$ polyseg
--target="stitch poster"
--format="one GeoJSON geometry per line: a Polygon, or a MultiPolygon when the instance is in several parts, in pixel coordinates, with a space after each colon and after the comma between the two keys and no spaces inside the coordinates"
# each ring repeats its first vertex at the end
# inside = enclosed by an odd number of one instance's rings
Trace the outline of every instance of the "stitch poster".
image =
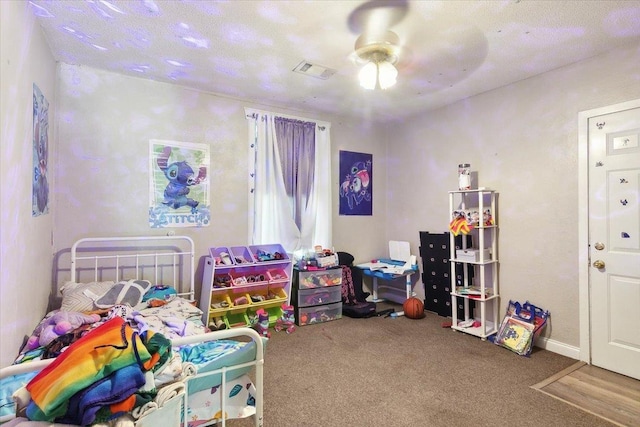
{"type": "Polygon", "coordinates": [[[339,215],[372,215],[373,175],[372,168],[372,155],[369,154],[345,151],[340,151],[339,156],[340,164],[339,168],[340,172],[339,183],[340,181],[340,188],[339,215]]]}
{"type": "Polygon", "coordinates": [[[149,224],[151,228],[182,227],[199,227],[208,226],[210,222],[209,172],[210,160],[209,145],[201,144],[159,140],[150,140],[150,187],[149,224]]]}
{"type": "Polygon", "coordinates": [[[36,84],[33,84],[33,151],[32,216],[35,217],[48,213],[49,186],[48,185],[48,113],[49,103],[36,84]]]}

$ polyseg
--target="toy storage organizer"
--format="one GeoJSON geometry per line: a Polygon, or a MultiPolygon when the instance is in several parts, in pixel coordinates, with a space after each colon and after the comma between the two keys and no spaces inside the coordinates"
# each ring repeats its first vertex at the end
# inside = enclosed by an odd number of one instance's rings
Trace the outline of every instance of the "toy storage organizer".
{"type": "Polygon", "coordinates": [[[203,312],[203,321],[211,330],[248,326],[252,325],[257,311],[263,308],[269,315],[269,322],[272,327],[282,314],[282,305],[288,305],[291,288],[291,259],[280,244],[247,246],[213,247],[209,249],[210,256],[205,257],[205,262],[200,302],[200,308],[203,312]]]}
{"type": "Polygon", "coordinates": [[[342,318],[342,296],[341,292],[342,276],[342,268],[333,268],[301,271],[296,268],[293,271],[293,296],[292,301],[295,308],[296,322],[299,326],[303,326],[312,324],[325,322],[342,318]]]}

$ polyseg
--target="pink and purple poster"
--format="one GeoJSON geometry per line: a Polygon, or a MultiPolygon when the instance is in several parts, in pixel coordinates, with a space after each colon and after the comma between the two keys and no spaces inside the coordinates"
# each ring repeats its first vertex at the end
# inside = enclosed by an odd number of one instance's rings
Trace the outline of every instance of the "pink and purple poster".
{"type": "Polygon", "coordinates": [[[340,185],[339,215],[372,215],[373,176],[372,167],[372,155],[370,154],[346,151],[340,151],[339,155],[340,185]]]}

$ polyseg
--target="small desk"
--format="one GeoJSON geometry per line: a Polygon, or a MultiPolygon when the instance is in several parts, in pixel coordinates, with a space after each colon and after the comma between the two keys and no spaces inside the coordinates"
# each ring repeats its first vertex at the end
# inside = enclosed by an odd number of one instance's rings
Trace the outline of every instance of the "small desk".
{"type": "MultiPolygon", "coordinates": [[[[378,290],[379,288],[378,279],[389,281],[404,277],[406,278],[405,283],[406,297],[401,301],[393,301],[401,303],[412,296],[411,280],[411,276],[418,271],[417,265],[413,265],[411,269],[399,271],[399,267],[403,266],[405,262],[386,259],[381,259],[376,262],[364,263],[355,266],[362,270],[364,275],[369,276],[373,278],[373,285],[372,294],[373,302],[378,302],[386,300],[378,297],[378,290]]],[[[380,285],[380,288],[386,288],[394,290],[399,289],[385,285],[380,285]]]]}

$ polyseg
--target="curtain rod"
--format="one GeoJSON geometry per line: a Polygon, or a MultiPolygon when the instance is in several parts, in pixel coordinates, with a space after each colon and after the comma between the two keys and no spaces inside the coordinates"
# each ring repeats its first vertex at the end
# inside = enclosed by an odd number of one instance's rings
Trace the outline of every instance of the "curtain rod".
{"type": "Polygon", "coordinates": [[[319,129],[323,131],[328,127],[330,127],[331,123],[324,121],[302,117],[282,114],[275,112],[245,107],[245,117],[248,118],[257,119],[259,115],[263,114],[272,115],[276,115],[280,117],[299,120],[311,122],[315,122],[319,129]]]}

